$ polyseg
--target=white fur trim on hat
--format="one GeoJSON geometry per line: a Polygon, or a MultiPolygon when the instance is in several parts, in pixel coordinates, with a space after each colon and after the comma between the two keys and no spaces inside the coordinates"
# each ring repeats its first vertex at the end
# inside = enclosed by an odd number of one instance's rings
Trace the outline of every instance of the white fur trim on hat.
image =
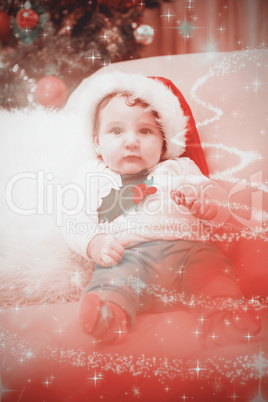
{"type": "Polygon", "coordinates": [[[187,118],[184,114],[178,99],[169,88],[164,85],[161,81],[146,77],[140,74],[128,74],[115,70],[108,73],[103,73],[91,76],[83,81],[70,97],[65,108],[73,112],[77,115],[84,119],[88,132],[92,133],[96,107],[103,98],[111,93],[118,91],[125,91],[130,92],[152,106],[153,109],[158,112],[165,137],[167,149],[164,155],[164,159],[172,159],[180,156],[183,152],[185,148],[185,137],[187,122],[187,118]]]}

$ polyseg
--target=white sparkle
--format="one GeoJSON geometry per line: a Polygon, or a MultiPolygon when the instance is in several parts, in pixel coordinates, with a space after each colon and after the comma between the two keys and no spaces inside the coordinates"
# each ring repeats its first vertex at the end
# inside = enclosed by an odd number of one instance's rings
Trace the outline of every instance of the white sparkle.
{"type": "Polygon", "coordinates": [[[193,0],[188,0],[188,4],[186,8],[189,10],[191,10],[193,8],[192,1],[193,0]]]}
{"type": "Polygon", "coordinates": [[[210,156],[216,159],[216,160],[218,164],[219,159],[224,156],[219,154],[219,149],[217,148],[216,152],[212,155],[210,156]]]}
{"type": "Polygon", "coordinates": [[[170,18],[176,16],[171,14],[170,13],[168,8],[168,11],[166,15],[162,15],[159,17],[166,17],[168,20],[169,23],[170,18]]]}
{"type": "Polygon", "coordinates": [[[228,396],[228,397],[234,399],[232,400],[237,400],[235,399],[240,397],[236,395],[234,391],[233,395],[228,396]]]}
{"type": "Polygon", "coordinates": [[[256,77],[255,81],[254,81],[251,83],[248,84],[254,87],[254,91],[257,92],[260,86],[264,84],[263,83],[259,81],[257,77],[256,77]]]}
{"type": "Polygon", "coordinates": [[[140,398],[141,394],[140,390],[137,386],[133,386],[132,391],[135,397],[136,397],[140,398]]]}
{"type": "Polygon", "coordinates": [[[100,35],[99,37],[105,40],[106,40],[112,35],[110,35],[105,32],[104,35],[100,35]]]}
{"type": "Polygon", "coordinates": [[[90,378],[86,378],[92,380],[93,380],[95,385],[95,389],[96,387],[97,381],[103,379],[102,375],[97,376],[96,372],[95,370],[94,377],[90,378]]]}
{"type": "Polygon", "coordinates": [[[191,333],[194,333],[196,336],[196,340],[198,336],[198,335],[203,333],[199,331],[197,327],[196,330],[193,332],[191,333]]]}
{"type": "Polygon", "coordinates": [[[67,330],[64,330],[60,325],[60,328],[56,330],[54,330],[54,332],[58,332],[58,333],[61,338],[62,333],[66,331],[67,330]]]}
{"type": "Polygon", "coordinates": [[[185,400],[189,398],[189,397],[185,395],[185,392],[184,395],[180,397],[181,399],[185,400]]]}
{"type": "Polygon", "coordinates": [[[233,111],[232,114],[235,118],[236,117],[240,114],[236,111],[233,111]]]}
{"type": "Polygon", "coordinates": [[[12,307],[13,311],[14,309],[17,315],[18,311],[20,311],[20,310],[24,308],[22,307],[20,307],[20,306],[16,304],[15,307],[12,307]]]}
{"type": "Polygon", "coordinates": [[[213,340],[214,342],[215,338],[219,337],[218,336],[214,334],[214,331],[213,334],[208,337],[211,337],[213,340]]]}
{"type": "Polygon", "coordinates": [[[180,278],[184,272],[184,267],[182,264],[179,269],[180,270],[178,270],[175,272],[180,274],[180,278]]]}
{"type": "Polygon", "coordinates": [[[47,378],[42,382],[46,387],[47,389],[49,385],[53,384],[53,381],[49,380],[49,378],[47,378]]]}
{"type": "Polygon", "coordinates": [[[2,399],[2,397],[5,393],[14,391],[15,390],[11,390],[4,387],[2,381],[1,374],[0,377],[0,402],[2,399]]]}
{"type": "Polygon", "coordinates": [[[169,390],[171,389],[167,386],[163,389],[167,392],[171,391],[169,390]]]}
{"type": "Polygon", "coordinates": [[[123,331],[120,326],[119,329],[120,330],[116,330],[112,332],[119,334],[117,335],[119,335],[119,339],[121,339],[122,335],[123,334],[127,334],[128,332],[127,331],[123,331]]]}
{"type": "Polygon", "coordinates": [[[197,364],[195,368],[191,368],[187,370],[192,370],[196,371],[197,379],[199,379],[199,372],[204,370],[208,370],[204,368],[201,368],[199,365],[199,360],[197,360],[197,364]]]}
{"type": "Polygon", "coordinates": [[[87,59],[90,59],[93,65],[95,64],[95,60],[99,59],[102,57],[95,55],[94,49],[93,52],[91,56],[86,56],[87,59]]]}
{"type": "Polygon", "coordinates": [[[219,26],[221,27],[216,30],[218,30],[222,33],[227,29],[222,26],[219,26]]]}
{"type": "Polygon", "coordinates": [[[199,318],[198,319],[199,322],[200,320],[203,325],[204,321],[208,320],[206,319],[202,316],[199,318]]]}
{"type": "Polygon", "coordinates": [[[198,27],[196,27],[188,22],[185,15],[185,17],[183,22],[181,25],[179,20],[178,22],[177,20],[178,25],[179,23],[180,25],[176,28],[183,37],[185,40],[186,43],[186,39],[189,39],[193,30],[198,29],[198,27]]]}
{"type": "Polygon", "coordinates": [[[251,335],[250,335],[249,331],[248,334],[244,336],[244,337],[248,339],[248,342],[251,341],[249,340],[255,336],[251,335]]]}

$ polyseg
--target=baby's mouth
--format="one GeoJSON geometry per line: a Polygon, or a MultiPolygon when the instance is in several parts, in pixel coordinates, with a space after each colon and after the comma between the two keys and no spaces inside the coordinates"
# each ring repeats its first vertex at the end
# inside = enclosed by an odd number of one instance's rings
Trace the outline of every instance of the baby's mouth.
{"type": "Polygon", "coordinates": [[[123,158],[126,159],[136,159],[141,158],[137,155],[133,154],[134,155],[130,154],[128,155],[127,155],[123,158]]]}

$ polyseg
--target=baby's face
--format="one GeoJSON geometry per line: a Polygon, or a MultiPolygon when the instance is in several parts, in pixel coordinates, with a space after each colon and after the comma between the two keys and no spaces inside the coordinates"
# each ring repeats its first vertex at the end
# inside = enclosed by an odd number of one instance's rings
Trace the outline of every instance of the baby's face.
{"type": "Polygon", "coordinates": [[[129,106],[125,103],[125,99],[121,96],[112,98],[106,107],[100,111],[99,120],[99,132],[94,137],[94,143],[96,151],[111,170],[121,174],[135,174],[155,166],[159,161],[163,152],[163,147],[164,139],[161,131],[156,122],[152,113],[147,111],[140,105],[133,106],[129,106]]]}

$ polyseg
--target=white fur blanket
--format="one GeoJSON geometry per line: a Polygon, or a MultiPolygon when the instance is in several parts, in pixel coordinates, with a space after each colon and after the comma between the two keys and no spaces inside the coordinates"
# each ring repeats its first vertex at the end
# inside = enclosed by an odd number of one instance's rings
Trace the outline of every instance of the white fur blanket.
{"type": "Polygon", "coordinates": [[[61,233],[61,228],[56,226],[57,212],[52,211],[61,195],[61,191],[78,167],[82,163],[91,155],[89,140],[80,128],[79,120],[75,116],[63,111],[47,111],[43,109],[31,111],[0,111],[0,164],[1,209],[0,228],[0,307],[13,305],[78,300],[83,287],[90,279],[92,272],[92,267],[90,263],[74,255],[66,246],[61,233]],[[58,185],[59,195],[54,191],[58,185]]]}

